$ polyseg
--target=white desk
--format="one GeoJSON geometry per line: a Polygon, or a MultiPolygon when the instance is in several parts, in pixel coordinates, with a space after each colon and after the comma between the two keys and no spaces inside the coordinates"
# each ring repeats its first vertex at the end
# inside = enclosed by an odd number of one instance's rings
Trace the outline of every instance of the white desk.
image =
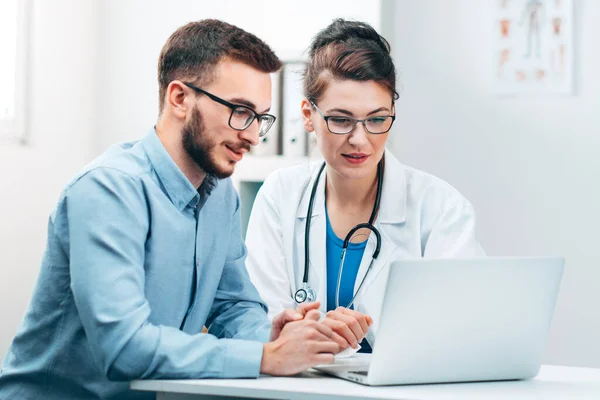
{"type": "Polygon", "coordinates": [[[520,381],[425,385],[403,386],[369,387],[309,371],[294,377],[262,377],[258,379],[194,380],[162,380],[132,381],[131,389],[157,392],[157,400],[179,400],[259,398],[264,399],[323,399],[327,400],[352,399],[529,399],[600,399],[600,369],[548,366],[544,366],[534,380],[520,381]]]}

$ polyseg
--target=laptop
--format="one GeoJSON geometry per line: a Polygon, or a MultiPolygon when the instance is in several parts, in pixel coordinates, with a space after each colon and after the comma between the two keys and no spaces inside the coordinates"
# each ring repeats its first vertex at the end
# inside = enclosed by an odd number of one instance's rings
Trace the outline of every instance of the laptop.
{"type": "Polygon", "coordinates": [[[333,364],[317,366],[315,369],[334,376],[367,385],[392,385],[527,379],[535,377],[539,371],[564,267],[564,259],[559,257],[491,258],[465,259],[418,259],[394,260],[390,266],[378,328],[372,354],[360,354],[344,359],[337,359],[333,364]]]}

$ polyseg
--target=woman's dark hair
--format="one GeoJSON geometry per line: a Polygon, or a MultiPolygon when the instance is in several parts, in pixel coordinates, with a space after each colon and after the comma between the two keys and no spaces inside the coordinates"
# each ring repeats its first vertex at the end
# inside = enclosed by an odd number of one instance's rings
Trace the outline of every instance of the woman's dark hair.
{"type": "Polygon", "coordinates": [[[367,23],[337,19],[316,35],[309,49],[309,58],[303,84],[304,94],[309,100],[316,102],[327,87],[330,78],[342,80],[347,79],[359,81],[375,81],[389,90],[392,95],[393,100],[397,100],[399,96],[396,90],[396,70],[390,54],[390,44],[367,23]]]}
{"type": "Polygon", "coordinates": [[[281,62],[268,45],[254,35],[226,22],[213,19],[206,19],[186,24],[175,31],[169,38],[163,47],[158,62],[159,109],[162,113],[164,99],[168,85],[175,79],[186,80],[203,85],[210,83],[214,78],[213,72],[219,61],[226,58],[244,63],[262,72],[270,73],[279,70],[281,66],[281,62]]]}

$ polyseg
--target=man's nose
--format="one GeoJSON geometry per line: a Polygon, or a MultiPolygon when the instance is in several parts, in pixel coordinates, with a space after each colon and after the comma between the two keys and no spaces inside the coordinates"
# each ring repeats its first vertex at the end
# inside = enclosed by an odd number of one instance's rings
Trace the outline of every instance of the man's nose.
{"type": "Polygon", "coordinates": [[[250,145],[255,146],[259,143],[259,131],[260,129],[258,120],[254,120],[245,130],[241,131],[239,137],[250,144],[250,145]]]}

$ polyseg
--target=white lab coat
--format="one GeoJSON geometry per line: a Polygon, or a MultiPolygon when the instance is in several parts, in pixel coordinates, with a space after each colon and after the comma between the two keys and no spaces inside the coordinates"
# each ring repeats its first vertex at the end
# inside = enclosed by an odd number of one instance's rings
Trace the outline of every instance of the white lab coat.
{"type": "MultiPolygon", "coordinates": [[[[380,232],[382,241],[380,253],[355,301],[354,308],[371,316],[374,322],[367,336],[370,345],[374,344],[389,266],[392,260],[399,258],[432,257],[472,257],[484,254],[475,237],[475,215],[472,205],[455,189],[439,178],[403,165],[386,148],[384,176],[379,214],[374,225],[380,232]]],[[[301,287],[304,269],[304,243],[306,216],[312,187],[322,161],[275,171],[268,177],[259,191],[254,203],[246,235],[246,244],[248,248],[247,268],[252,281],[269,308],[269,318],[286,308],[295,308],[294,293],[301,287]]],[[[321,312],[327,311],[326,253],[325,170],[320,178],[312,212],[310,235],[309,285],[317,294],[317,300],[321,302],[321,312]]],[[[356,291],[372,258],[375,242],[371,233],[360,265],[355,286],[356,291]]]]}

